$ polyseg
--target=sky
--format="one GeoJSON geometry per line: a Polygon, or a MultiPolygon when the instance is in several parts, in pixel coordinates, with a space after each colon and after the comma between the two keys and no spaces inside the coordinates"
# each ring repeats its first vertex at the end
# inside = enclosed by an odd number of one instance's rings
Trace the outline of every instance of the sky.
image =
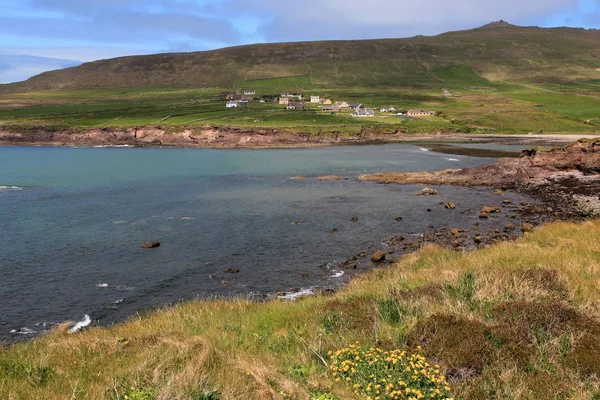
{"type": "Polygon", "coordinates": [[[136,0],[0,0],[0,83],[20,81],[45,71],[74,66],[84,62],[129,55],[197,51],[254,43],[296,41],[350,39],[395,38],[419,35],[433,35],[453,30],[470,29],[501,19],[517,25],[535,25],[543,27],[565,26],[591,28],[600,28],[600,0],[370,0],[136,0]]]}

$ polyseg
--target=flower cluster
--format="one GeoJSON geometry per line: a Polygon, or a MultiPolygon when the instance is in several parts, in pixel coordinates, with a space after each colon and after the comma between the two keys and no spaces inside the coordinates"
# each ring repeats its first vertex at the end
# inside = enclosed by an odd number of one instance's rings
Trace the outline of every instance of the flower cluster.
{"type": "Polygon", "coordinates": [[[450,400],[450,389],[438,365],[430,365],[419,352],[421,348],[417,346],[417,352],[411,354],[401,350],[385,351],[378,348],[370,348],[364,347],[357,343],[337,351],[328,353],[332,360],[330,368],[333,376],[337,382],[344,382],[354,393],[365,395],[367,400],[401,399],[412,400],[429,399],[450,400]]]}

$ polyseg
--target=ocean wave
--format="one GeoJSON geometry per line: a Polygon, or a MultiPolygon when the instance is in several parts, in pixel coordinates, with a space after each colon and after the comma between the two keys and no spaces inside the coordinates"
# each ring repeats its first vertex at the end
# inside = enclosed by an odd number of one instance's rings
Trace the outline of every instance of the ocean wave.
{"type": "Polygon", "coordinates": [[[130,145],[96,145],[91,148],[132,148],[136,146],[130,145]]]}
{"type": "Polygon", "coordinates": [[[278,297],[279,299],[286,300],[295,300],[301,297],[314,295],[315,293],[313,289],[311,288],[307,288],[305,289],[301,289],[300,291],[292,293],[287,293],[286,295],[278,297]]]}
{"type": "Polygon", "coordinates": [[[91,324],[91,320],[90,316],[86,313],[83,320],[78,322],[68,330],[69,333],[76,333],[83,329],[91,324]]]}
{"type": "Polygon", "coordinates": [[[444,158],[448,161],[458,162],[460,161],[459,159],[451,158],[444,158]]]}
{"type": "Polygon", "coordinates": [[[21,327],[23,328],[16,329],[16,330],[14,329],[10,331],[11,334],[30,335],[38,333],[34,330],[26,327],[21,327]]]}
{"type": "Polygon", "coordinates": [[[344,275],[345,272],[343,271],[337,271],[332,275],[331,274],[330,278],[338,278],[344,275]]]}
{"type": "Polygon", "coordinates": [[[9,191],[16,191],[25,190],[21,187],[15,186],[6,186],[0,185],[0,191],[4,190],[9,191]]]}
{"type": "Polygon", "coordinates": [[[429,149],[424,148],[420,148],[420,150],[425,152],[429,152],[429,149]]]}

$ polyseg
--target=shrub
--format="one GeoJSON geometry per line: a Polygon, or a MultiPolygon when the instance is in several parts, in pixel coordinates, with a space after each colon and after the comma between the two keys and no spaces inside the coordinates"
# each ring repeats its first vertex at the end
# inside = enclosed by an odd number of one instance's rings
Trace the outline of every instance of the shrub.
{"type": "Polygon", "coordinates": [[[420,353],[420,346],[417,352],[411,354],[401,350],[384,351],[378,348],[369,348],[361,346],[357,343],[337,351],[328,353],[332,360],[330,369],[336,382],[342,382],[356,394],[362,394],[369,400],[402,399],[414,400],[423,399],[450,399],[450,389],[438,365],[430,365],[420,353]]]}

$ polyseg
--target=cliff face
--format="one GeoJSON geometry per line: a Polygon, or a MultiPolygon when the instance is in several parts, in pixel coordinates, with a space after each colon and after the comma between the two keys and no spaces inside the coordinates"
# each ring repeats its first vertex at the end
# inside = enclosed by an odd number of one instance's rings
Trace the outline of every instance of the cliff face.
{"type": "Polygon", "coordinates": [[[125,130],[117,129],[92,129],[83,131],[71,130],[62,130],[56,131],[39,129],[23,132],[4,130],[0,130],[0,144],[27,145],[108,146],[124,145],[139,146],[211,147],[241,147],[291,145],[299,143],[306,143],[307,139],[305,135],[284,132],[277,129],[257,129],[229,128],[219,129],[209,126],[195,128],[183,128],[179,131],[169,132],[163,127],[130,128],[125,130]]]}

